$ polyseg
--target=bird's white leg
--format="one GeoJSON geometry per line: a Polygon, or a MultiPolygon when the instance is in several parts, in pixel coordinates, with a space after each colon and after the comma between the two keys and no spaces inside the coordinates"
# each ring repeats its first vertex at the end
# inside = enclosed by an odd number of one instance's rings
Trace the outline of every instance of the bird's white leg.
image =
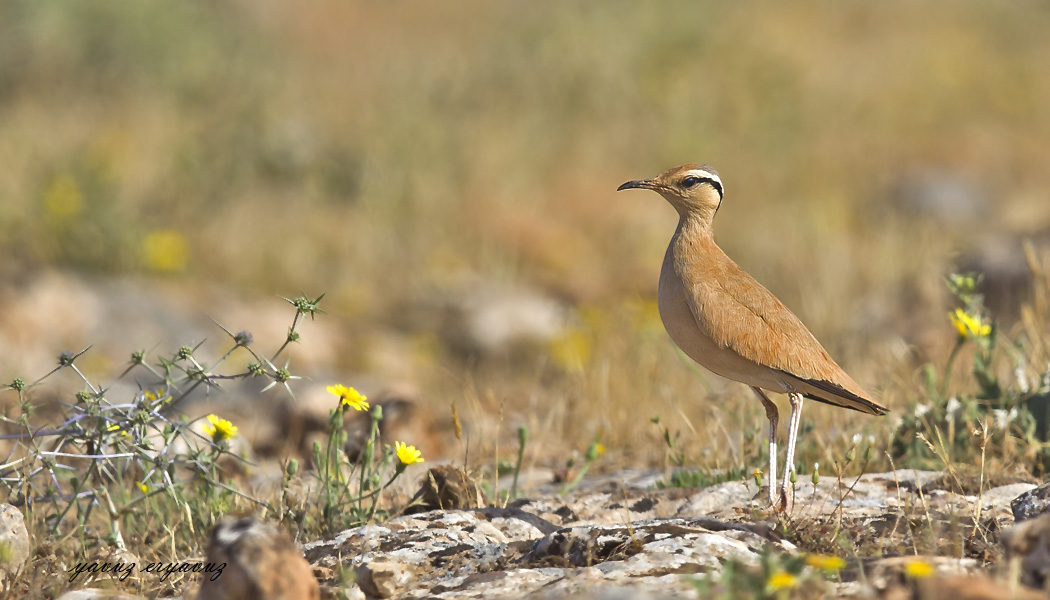
{"type": "Polygon", "coordinates": [[[789,432],[785,471],[780,506],[783,513],[790,513],[793,507],[793,486],[790,480],[790,476],[794,470],[794,456],[799,426],[800,425],[803,396],[797,392],[792,392],[788,394],[791,407],[791,414],[789,424],[789,432]]]}
{"type": "Polygon", "coordinates": [[[769,423],[769,473],[768,496],[770,505],[775,507],[777,503],[775,499],[775,491],[777,487],[777,478],[776,469],[777,451],[776,436],[779,419],[779,414],[776,406],[765,394],[760,388],[751,386],[751,388],[763,403],[769,423]]]}

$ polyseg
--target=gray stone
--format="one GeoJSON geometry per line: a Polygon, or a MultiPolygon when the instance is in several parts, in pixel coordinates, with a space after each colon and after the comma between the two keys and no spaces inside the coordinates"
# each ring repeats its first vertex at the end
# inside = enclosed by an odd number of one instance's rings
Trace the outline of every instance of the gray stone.
{"type": "Polygon", "coordinates": [[[366,595],[379,598],[388,598],[409,587],[415,577],[413,570],[409,565],[393,561],[383,560],[376,560],[359,565],[355,570],[358,584],[366,595]]]}
{"type": "Polygon", "coordinates": [[[1043,485],[1027,491],[1016,497],[1010,504],[1012,513],[1016,521],[1021,521],[1033,518],[1048,511],[1047,509],[1050,504],[1050,483],[1044,483],[1043,485]]]}
{"type": "Polygon", "coordinates": [[[981,218],[989,208],[985,195],[977,189],[965,174],[959,172],[927,170],[906,175],[899,180],[893,191],[892,201],[903,211],[927,217],[939,223],[949,223],[957,225],[981,218]]]}
{"type": "Polygon", "coordinates": [[[8,576],[19,572],[30,556],[32,551],[28,531],[25,525],[22,513],[15,507],[9,504],[2,504],[0,508],[0,544],[5,545],[7,558],[0,566],[0,582],[7,582],[8,576]]]}
{"type": "Polygon", "coordinates": [[[482,281],[475,281],[440,300],[432,307],[438,315],[438,331],[450,348],[464,355],[497,356],[506,354],[520,347],[547,343],[563,332],[569,313],[564,305],[536,290],[519,287],[501,286],[482,281]]]}
{"type": "Polygon", "coordinates": [[[981,497],[982,506],[1011,506],[1012,513],[1012,502],[1021,495],[1037,488],[1036,484],[1026,483],[1016,483],[992,488],[984,491],[981,497]]]}

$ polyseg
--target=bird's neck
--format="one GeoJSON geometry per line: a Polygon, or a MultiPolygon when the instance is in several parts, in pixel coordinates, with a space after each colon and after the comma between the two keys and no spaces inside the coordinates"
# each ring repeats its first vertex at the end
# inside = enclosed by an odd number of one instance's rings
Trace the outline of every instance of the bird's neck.
{"type": "Polygon", "coordinates": [[[717,262],[724,254],[714,241],[710,221],[683,216],[668,248],[667,256],[665,256],[665,266],[673,265],[676,271],[681,272],[690,271],[694,269],[697,262],[709,263],[713,261],[717,262]]]}
{"type": "Polygon", "coordinates": [[[695,213],[689,213],[687,214],[682,214],[675,234],[675,238],[690,242],[709,242],[713,243],[713,233],[711,225],[711,220],[695,213]]]}

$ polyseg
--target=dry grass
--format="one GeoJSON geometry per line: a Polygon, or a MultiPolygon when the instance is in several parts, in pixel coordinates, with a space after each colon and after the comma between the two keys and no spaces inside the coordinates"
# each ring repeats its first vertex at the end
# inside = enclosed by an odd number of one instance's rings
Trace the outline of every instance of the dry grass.
{"type": "MultiPolygon", "coordinates": [[[[900,414],[921,396],[917,369],[928,360],[942,365],[953,342],[941,280],[954,262],[993,235],[1016,239],[1050,227],[1045,140],[1050,139],[1049,12],[1035,4],[934,3],[666,5],[561,3],[544,7],[476,2],[454,6],[325,2],[302,5],[270,3],[122,5],[9,3],[0,9],[0,138],[3,272],[12,284],[51,266],[105,274],[147,274],[140,247],[151,231],[173,229],[189,242],[186,266],[163,275],[185,283],[220,282],[268,294],[290,290],[327,291],[327,310],[354,344],[340,368],[394,378],[371,358],[385,334],[404,338],[408,364],[395,377],[412,380],[438,408],[461,400],[475,458],[488,458],[497,440],[510,446],[520,423],[530,424],[539,462],[556,463],[600,436],[616,465],[663,464],[661,432],[647,420],[656,415],[681,438],[690,464],[710,469],[744,466],[759,457],[746,435],[762,433],[762,413],[745,390],[692,370],[676,354],[653,312],[657,270],[674,223],[672,210],[656,198],[616,196],[616,185],[686,161],[705,160],[720,170],[729,192],[718,220],[718,238],[729,254],[792,307],[851,373],[900,414]],[[571,304],[577,318],[575,343],[587,357],[582,369],[563,368],[548,347],[511,360],[460,362],[414,311],[430,298],[479,280],[530,285],[571,304]],[[965,182],[987,199],[986,213],[930,216],[894,200],[902,182],[932,172],[965,182]],[[79,201],[49,203],[58,183],[72,179],[79,201]]],[[[872,433],[886,446],[891,423],[810,405],[800,463],[835,460],[854,433],[872,433]]],[[[1047,360],[1046,296],[1022,317],[1037,371],[1047,360]]]]}

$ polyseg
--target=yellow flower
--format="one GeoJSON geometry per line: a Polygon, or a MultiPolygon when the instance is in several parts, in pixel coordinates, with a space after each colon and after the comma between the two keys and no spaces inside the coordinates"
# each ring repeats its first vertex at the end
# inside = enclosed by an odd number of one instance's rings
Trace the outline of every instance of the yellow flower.
{"type": "Polygon", "coordinates": [[[337,384],[333,386],[327,386],[326,391],[339,397],[342,408],[352,408],[358,411],[367,410],[371,407],[367,401],[367,397],[361,394],[355,389],[351,387],[347,387],[341,384],[337,384]]]}
{"type": "Polygon", "coordinates": [[[147,485],[139,481],[135,481],[136,485],[140,490],[143,494],[144,494],[148,493],[149,489],[147,485]]]}
{"type": "Polygon", "coordinates": [[[424,462],[420,451],[413,446],[408,446],[403,443],[398,441],[395,444],[396,453],[401,464],[407,466],[412,464],[424,462]]]}
{"type": "Polygon", "coordinates": [[[574,329],[551,341],[549,345],[549,350],[554,363],[566,371],[582,371],[585,365],[589,362],[592,352],[592,340],[582,329],[574,329]]]}
{"type": "Polygon", "coordinates": [[[928,563],[920,559],[909,560],[905,565],[904,572],[908,577],[917,579],[929,577],[934,574],[935,568],[928,563]]]}
{"type": "Polygon", "coordinates": [[[797,578],[793,575],[784,571],[780,571],[771,576],[767,583],[769,590],[773,592],[794,588],[797,584],[797,578]]]}
{"type": "Polygon", "coordinates": [[[120,426],[116,424],[112,424],[107,427],[107,432],[114,433],[119,433],[123,436],[129,436],[129,431],[125,430],[120,426]]]}
{"type": "Polygon", "coordinates": [[[845,562],[843,558],[831,555],[811,554],[806,557],[806,564],[812,567],[828,572],[836,572],[845,567],[845,562]]]}
{"type": "Polygon", "coordinates": [[[175,230],[155,230],[147,235],[143,240],[141,248],[143,264],[152,271],[173,273],[183,271],[186,267],[189,257],[189,245],[185,237],[175,230]]]}
{"type": "Polygon", "coordinates": [[[172,398],[166,394],[164,388],[158,388],[154,390],[143,390],[143,402],[150,408],[168,401],[172,398]]]}
{"type": "Polygon", "coordinates": [[[238,432],[238,428],[229,421],[218,417],[213,414],[207,415],[208,424],[203,426],[203,430],[205,434],[211,437],[213,442],[220,442],[235,437],[238,432]]]}
{"type": "Polygon", "coordinates": [[[78,216],[82,210],[84,202],[82,194],[76,180],[71,175],[62,175],[55,179],[49,187],[44,197],[44,206],[49,216],[57,220],[69,219],[78,216]]]}
{"type": "Polygon", "coordinates": [[[589,446],[586,452],[585,457],[587,461],[594,461],[603,456],[606,450],[604,444],[596,441],[589,446]]]}
{"type": "Polygon", "coordinates": [[[948,314],[950,320],[957,330],[960,336],[964,338],[985,337],[991,333],[991,325],[983,323],[979,315],[971,315],[962,309],[958,308],[953,312],[948,314]]]}

